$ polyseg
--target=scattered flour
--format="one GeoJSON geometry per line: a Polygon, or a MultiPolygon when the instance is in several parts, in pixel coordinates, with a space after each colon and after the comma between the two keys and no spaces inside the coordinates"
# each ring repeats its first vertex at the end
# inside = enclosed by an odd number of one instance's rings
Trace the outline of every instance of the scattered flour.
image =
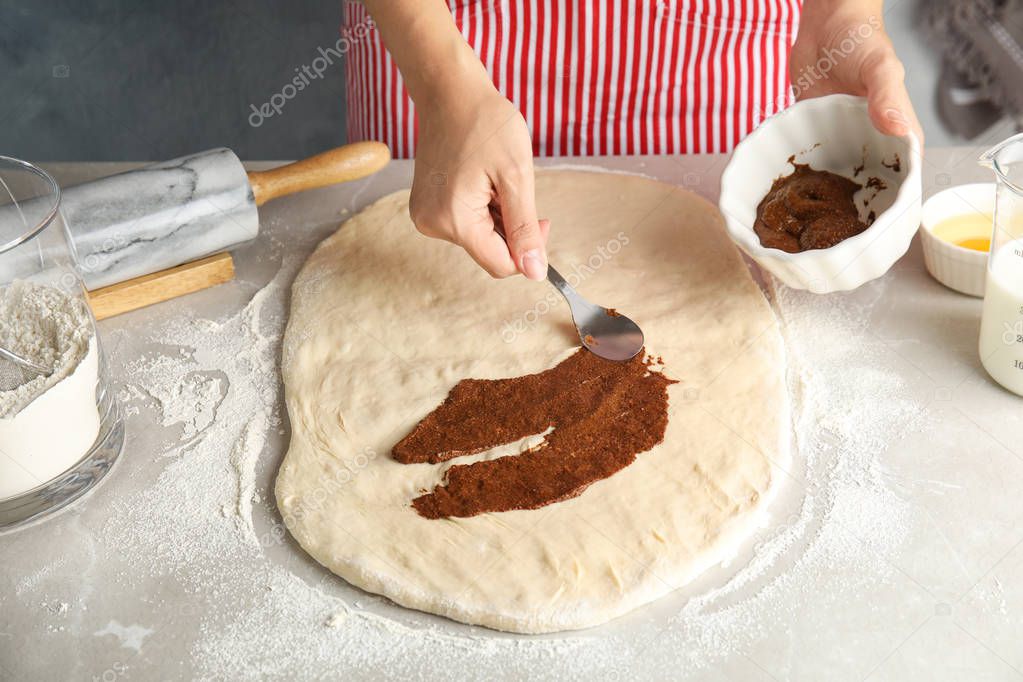
{"type": "Polygon", "coordinates": [[[19,596],[26,592],[35,590],[40,583],[44,581],[50,576],[58,572],[67,562],[67,557],[61,556],[52,562],[43,565],[38,571],[26,576],[19,581],[15,589],[15,594],[19,596]]]}
{"type": "Polygon", "coordinates": [[[347,612],[343,611],[338,611],[327,618],[324,625],[329,628],[336,629],[342,626],[347,617],[347,612]]]}
{"type": "Polygon", "coordinates": [[[43,602],[41,605],[44,610],[52,616],[66,616],[69,609],[69,603],[62,601],[56,600],[52,602],[43,602]]]}
{"type": "Polygon", "coordinates": [[[93,636],[100,636],[111,635],[117,638],[121,647],[132,649],[140,653],[145,639],[155,631],[138,625],[123,626],[115,620],[109,622],[104,628],[95,632],[93,636]]]}
{"type": "MultiPolygon", "coordinates": [[[[202,600],[189,615],[198,622],[190,664],[196,677],[206,679],[337,678],[355,670],[364,676],[423,677],[440,666],[467,679],[521,678],[572,679],[616,674],[622,680],[652,660],[670,663],[677,670],[695,671],[735,654],[744,654],[812,602],[805,586],[828,574],[884,576],[894,570],[882,557],[906,535],[905,504],[892,492],[881,463],[886,444],[915,425],[922,413],[896,375],[876,369],[882,349],[871,347],[860,333],[870,309],[854,307],[840,297],[820,297],[782,288],[772,293],[776,310],[783,323],[791,356],[804,361],[791,367],[791,387],[798,400],[795,421],[797,453],[786,484],[793,500],[754,538],[749,560],[726,582],[694,591],[684,604],[672,596],[673,612],[579,633],[540,637],[510,636],[400,609],[350,587],[311,562],[289,538],[274,508],[271,487],[280,452],[271,457],[267,439],[282,432],[280,381],[277,368],[288,285],[301,262],[285,258],[278,275],[237,314],[218,320],[178,320],[152,336],[158,351],[131,366],[122,394],[161,416],[164,427],[181,429],[179,441],[166,454],[168,461],[159,477],[134,497],[116,505],[100,543],[119,552],[134,568],[128,580],[142,581],[156,575],[202,600]],[[869,573],[847,570],[872,563],[869,573]]],[[[830,586],[831,600],[856,599],[868,578],[850,577],[830,586]]]]}
{"type": "Polygon", "coordinates": [[[247,423],[240,439],[231,454],[231,460],[238,478],[238,487],[236,511],[239,519],[250,540],[258,545],[259,541],[255,533],[252,516],[254,502],[259,502],[260,497],[256,490],[256,470],[257,460],[264,447],[270,422],[269,414],[264,411],[256,414],[247,423]]]}
{"type": "MultiPolygon", "coordinates": [[[[186,375],[181,382],[172,387],[155,387],[155,392],[150,396],[160,404],[163,426],[180,425],[183,439],[190,440],[210,426],[216,416],[220,401],[227,389],[225,378],[218,375],[195,372],[186,375]],[[169,394],[162,391],[167,388],[171,388],[169,394]]],[[[172,366],[176,364],[168,359],[168,364],[172,366]]]]}

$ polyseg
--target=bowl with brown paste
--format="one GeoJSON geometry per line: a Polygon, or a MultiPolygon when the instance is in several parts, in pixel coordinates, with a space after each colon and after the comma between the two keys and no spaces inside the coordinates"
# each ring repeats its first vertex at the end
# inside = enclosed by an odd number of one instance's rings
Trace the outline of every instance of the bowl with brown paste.
{"type": "Polygon", "coordinates": [[[920,148],[915,136],[891,137],[877,131],[869,118],[865,98],[835,95],[802,101],[763,122],[737,146],[722,176],[719,205],[730,237],[749,257],[790,287],[824,293],[853,289],[884,274],[906,252],[919,225],[921,200],[920,148]]]}

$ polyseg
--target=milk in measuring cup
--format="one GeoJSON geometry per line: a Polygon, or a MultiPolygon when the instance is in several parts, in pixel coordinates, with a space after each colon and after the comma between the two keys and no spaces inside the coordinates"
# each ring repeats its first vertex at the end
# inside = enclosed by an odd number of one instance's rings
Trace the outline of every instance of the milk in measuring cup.
{"type": "Polygon", "coordinates": [[[1023,396],[1023,239],[1003,244],[996,252],[992,253],[988,271],[979,346],[982,363],[992,378],[1012,392],[1023,396]]]}

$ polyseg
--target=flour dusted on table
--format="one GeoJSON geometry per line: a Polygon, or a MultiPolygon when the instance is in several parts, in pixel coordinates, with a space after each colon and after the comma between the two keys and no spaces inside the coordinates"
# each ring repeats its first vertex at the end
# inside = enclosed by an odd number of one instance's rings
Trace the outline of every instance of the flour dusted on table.
{"type": "MultiPolygon", "coordinates": [[[[278,362],[288,286],[312,245],[288,244],[300,258],[285,258],[273,280],[261,290],[243,275],[236,285],[255,294],[229,315],[195,319],[184,311],[145,335],[162,352],[123,358],[127,383],[121,389],[129,410],[152,408],[165,429],[182,428],[168,448],[147,453],[154,478],[131,495],[111,505],[106,526],[95,531],[96,550],[121,557],[131,569],[119,574],[126,594],[150,594],[154,580],[183,589],[175,600],[157,601],[154,622],[172,621],[187,626],[191,658],[181,661],[181,675],[204,679],[380,677],[440,678],[471,670],[473,679],[629,679],[672,671],[688,679],[753,679],[753,661],[776,673],[763,646],[790,629],[794,613],[840,608],[868,593],[905,587],[886,556],[902,543],[906,532],[906,503],[898,499],[884,475],[885,446],[922,422],[921,407],[898,376],[888,371],[881,342],[862,331],[873,301],[861,306],[852,295],[819,296],[780,288],[774,302],[802,386],[796,396],[798,453],[788,494],[777,500],[779,514],[760,530],[729,569],[660,601],[647,613],[591,631],[544,637],[517,637],[488,632],[400,608],[356,590],[311,562],[287,539],[279,516],[272,507],[272,474],[280,456],[278,362]],[[247,447],[247,423],[266,413],[272,446],[256,455],[247,447]],[[261,498],[249,507],[239,496],[252,491],[261,498]],[[247,529],[253,523],[258,545],[247,529]]],[[[48,564],[19,582],[18,599],[50,598],[56,572],[48,564]]],[[[149,640],[160,647],[181,634],[171,627],[160,627],[149,640]]],[[[262,226],[272,245],[276,234],[296,234],[296,224],[262,226]]],[[[867,286],[879,295],[894,274],[867,286]]],[[[257,257],[280,260],[280,250],[265,249],[257,257]]],[[[151,423],[141,416],[128,422],[139,429],[151,423]]]]}
{"type": "Polygon", "coordinates": [[[53,287],[25,281],[16,281],[0,290],[0,346],[42,366],[52,368],[50,376],[39,376],[9,391],[0,391],[0,487],[0,500],[32,489],[54,478],[74,465],[92,446],[100,427],[96,396],[99,360],[91,316],[84,301],[53,287]]]}

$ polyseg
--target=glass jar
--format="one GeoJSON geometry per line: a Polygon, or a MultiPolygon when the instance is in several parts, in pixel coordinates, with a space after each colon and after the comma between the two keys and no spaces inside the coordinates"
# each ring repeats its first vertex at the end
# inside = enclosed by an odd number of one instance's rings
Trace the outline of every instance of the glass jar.
{"type": "Polygon", "coordinates": [[[1023,132],[997,145],[982,156],[981,163],[994,171],[997,178],[994,221],[989,258],[979,348],[982,363],[989,375],[1008,390],[1023,396],[1023,132]]]}
{"type": "Polygon", "coordinates": [[[73,250],[60,209],[60,187],[48,173],[26,162],[0,155],[0,532],[21,527],[63,508],[90,491],[108,473],[122,450],[124,439],[123,419],[107,383],[107,369],[84,285],[76,269],[73,250]]]}

